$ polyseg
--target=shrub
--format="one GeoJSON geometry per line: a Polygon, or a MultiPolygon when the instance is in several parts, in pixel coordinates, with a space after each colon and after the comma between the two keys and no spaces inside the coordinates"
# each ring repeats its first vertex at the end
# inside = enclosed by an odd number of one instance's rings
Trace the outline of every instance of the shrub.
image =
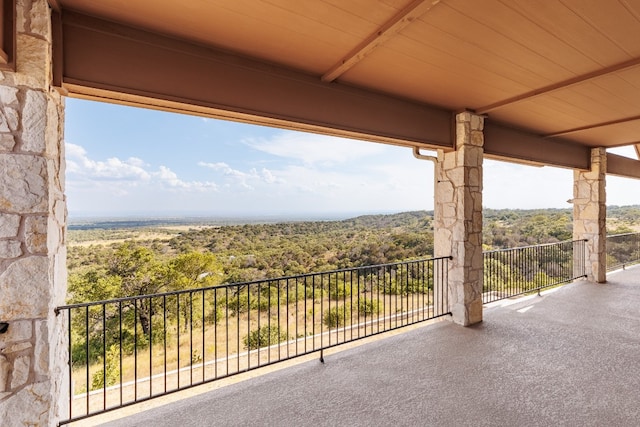
{"type": "MultiPolygon", "coordinates": [[[[269,287],[261,289],[260,295],[251,295],[251,309],[256,309],[263,312],[268,310],[270,307],[278,305],[278,287],[269,287]]],[[[283,294],[280,298],[285,298],[283,294]]]]}
{"type": "Polygon", "coordinates": [[[360,316],[367,315],[375,315],[381,313],[381,305],[379,299],[370,299],[364,298],[359,300],[358,305],[358,311],[360,316]]]}
{"type": "Polygon", "coordinates": [[[206,318],[207,321],[213,324],[217,324],[223,317],[224,313],[221,307],[217,306],[215,307],[214,307],[207,313],[206,318]]]}
{"type": "Polygon", "coordinates": [[[329,286],[329,297],[333,300],[341,300],[351,295],[351,286],[347,286],[346,284],[342,283],[331,283],[329,286]]]}
{"type": "Polygon", "coordinates": [[[234,296],[228,299],[228,308],[232,316],[236,316],[239,314],[246,313],[249,308],[249,298],[246,291],[234,296]]]}
{"type": "MultiPolygon", "coordinates": [[[[267,311],[270,307],[278,305],[278,287],[266,287],[261,289],[260,294],[252,292],[249,295],[245,289],[240,293],[228,299],[228,308],[232,316],[236,316],[240,314],[246,313],[250,310],[257,310],[261,312],[267,311]]],[[[282,291],[280,297],[285,302],[285,296],[282,291]]]]}
{"type": "Polygon", "coordinates": [[[243,340],[244,341],[245,349],[252,350],[272,345],[284,341],[288,340],[287,334],[280,332],[280,328],[277,326],[272,326],[266,325],[250,332],[249,335],[245,336],[243,340]]]}
{"type": "Polygon", "coordinates": [[[345,320],[350,317],[350,311],[348,307],[344,306],[340,306],[325,310],[323,317],[323,322],[328,328],[333,328],[345,325],[345,320]]]}
{"type": "Polygon", "coordinates": [[[296,284],[295,288],[291,288],[288,293],[289,303],[292,303],[305,300],[306,299],[312,299],[318,301],[322,299],[324,293],[322,289],[318,288],[314,288],[311,286],[306,286],[301,283],[296,284]]]}
{"type": "Polygon", "coordinates": [[[102,388],[106,386],[111,386],[117,383],[120,378],[120,353],[117,345],[112,345],[108,350],[106,354],[106,376],[102,368],[95,372],[92,377],[91,389],[94,390],[102,388]]]}

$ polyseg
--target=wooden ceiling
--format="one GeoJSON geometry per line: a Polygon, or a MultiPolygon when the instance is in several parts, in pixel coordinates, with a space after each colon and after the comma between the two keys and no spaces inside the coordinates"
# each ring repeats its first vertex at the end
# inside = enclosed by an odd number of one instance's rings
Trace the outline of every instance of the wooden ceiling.
{"type": "Polygon", "coordinates": [[[466,109],[487,115],[489,124],[501,127],[495,134],[508,139],[488,144],[494,155],[549,164],[547,151],[560,144],[568,155],[582,158],[575,164],[565,159],[556,164],[576,168],[589,147],[613,147],[640,144],[640,0],[232,0],[50,0],[58,23],[60,59],[58,83],[71,94],[274,125],[431,148],[450,147],[443,117],[466,109]],[[268,96],[272,105],[263,105],[240,91],[245,86],[256,96],[268,96]],[[178,81],[186,79],[205,89],[191,92],[178,81]],[[303,106],[296,96],[318,105],[313,109],[303,106]],[[230,93],[208,87],[227,86],[230,93]],[[207,57],[207,64],[194,60],[207,57]],[[280,84],[286,74],[289,84],[280,84]],[[425,125],[417,123],[424,116],[425,125]]]}

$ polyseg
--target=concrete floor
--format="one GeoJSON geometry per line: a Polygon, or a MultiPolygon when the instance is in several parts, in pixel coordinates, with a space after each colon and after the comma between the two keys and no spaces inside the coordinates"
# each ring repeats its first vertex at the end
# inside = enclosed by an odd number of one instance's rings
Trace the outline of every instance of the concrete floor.
{"type": "Polygon", "coordinates": [[[324,365],[316,361],[307,362],[105,424],[112,427],[125,426],[418,426],[640,426],[640,268],[610,274],[607,285],[579,281],[539,297],[524,299],[507,306],[497,305],[486,307],[483,324],[468,328],[442,322],[327,356],[324,365]]]}

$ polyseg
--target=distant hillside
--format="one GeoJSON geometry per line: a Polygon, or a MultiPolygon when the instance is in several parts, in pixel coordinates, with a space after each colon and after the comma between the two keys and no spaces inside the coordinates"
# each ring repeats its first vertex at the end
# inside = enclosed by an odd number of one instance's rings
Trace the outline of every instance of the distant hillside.
{"type": "Polygon", "coordinates": [[[412,211],[403,213],[380,215],[366,215],[341,221],[344,225],[357,227],[359,226],[374,228],[402,228],[408,230],[417,231],[432,230],[433,211],[412,211]]]}
{"type": "Polygon", "coordinates": [[[640,205],[635,205],[631,206],[607,206],[607,223],[609,234],[615,234],[624,233],[634,231],[640,231],[640,205]]]}
{"type": "MultiPolygon", "coordinates": [[[[68,262],[70,273],[104,267],[113,257],[113,253],[127,241],[149,249],[161,260],[168,260],[179,255],[196,252],[213,254],[220,262],[225,282],[243,281],[391,262],[433,256],[433,212],[415,211],[384,215],[366,215],[339,221],[306,221],[213,226],[200,223],[192,225],[163,224],[143,222],[146,227],[96,228],[70,230],[69,237],[71,243],[68,252],[68,262]]],[[[484,249],[506,248],[567,240],[572,238],[572,209],[540,209],[536,210],[484,209],[484,249]]],[[[620,207],[609,207],[609,232],[613,234],[640,229],[640,206],[620,207]]]]}

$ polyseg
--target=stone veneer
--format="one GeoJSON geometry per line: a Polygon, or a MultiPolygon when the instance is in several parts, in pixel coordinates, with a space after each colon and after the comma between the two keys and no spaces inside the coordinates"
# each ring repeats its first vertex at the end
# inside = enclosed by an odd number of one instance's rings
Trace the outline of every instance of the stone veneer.
{"type": "Polygon", "coordinates": [[[434,229],[435,235],[435,256],[452,256],[447,274],[449,283],[448,306],[453,315],[453,321],[464,326],[482,322],[483,255],[482,250],[482,171],[484,138],[483,134],[484,118],[468,112],[456,115],[456,150],[451,152],[439,150],[436,168],[434,229]]]}
{"type": "Polygon", "coordinates": [[[65,320],[54,313],[55,307],[63,304],[66,292],[66,253],[64,243],[64,230],[66,222],[66,204],[64,194],[63,123],[64,110],[62,97],[51,87],[51,44],[50,11],[46,0],[17,0],[17,72],[0,71],[0,321],[9,323],[7,332],[0,335],[0,425],[5,426],[55,426],[59,418],[67,413],[68,387],[66,364],[68,347],[65,320]]]}
{"type": "Polygon", "coordinates": [[[586,239],[586,271],[588,279],[601,283],[606,282],[606,148],[593,148],[591,152],[591,171],[574,171],[573,228],[573,236],[574,240],[586,239]]]}

